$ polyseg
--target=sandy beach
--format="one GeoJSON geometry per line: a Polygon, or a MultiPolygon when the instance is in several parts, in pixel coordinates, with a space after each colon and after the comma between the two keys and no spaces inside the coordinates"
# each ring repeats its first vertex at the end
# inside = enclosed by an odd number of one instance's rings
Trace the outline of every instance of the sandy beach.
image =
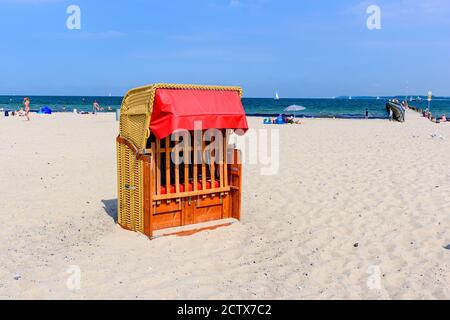
{"type": "Polygon", "coordinates": [[[115,139],[118,133],[118,125],[113,114],[86,115],[56,114],[49,116],[33,116],[29,124],[18,118],[0,118],[0,183],[1,187],[0,218],[0,299],[410,299],[450,299],[450,250],[443,248],[450,244],[450,124],[435,125],[411,111],[405,124],[379,120],[308,119],[301,126],[263,126],[261,118],[249,118],[250,127],[280,130],[280,166],[277,176],[260,175],[262,165],[245,164],[242,223],[185,237],[165,237],[151,241],[145,236],[123,230],[115,222],[117,207],[115,139]],[[80,290],[71,290],[67,283],[76,268],[81,272],[80,290]]]}

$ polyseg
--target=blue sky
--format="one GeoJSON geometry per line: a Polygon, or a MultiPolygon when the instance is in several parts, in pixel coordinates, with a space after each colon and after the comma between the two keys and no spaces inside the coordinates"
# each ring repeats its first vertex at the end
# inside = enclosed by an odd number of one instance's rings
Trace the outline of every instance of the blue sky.
{"type": "Polygon", "coordinates": [[[404,94],[407,90],[412,94],[425,94],[431,88],[438,95],[450,95],[450,0],[381,0],[377,1],[345,0],[193,0],[189,1],[113,0],[0,0],[0,94],[55,95],[123,95],[129,88],[155,82],[243,85],[246,97],[271,97],[279,90],[281,97],[328,97],[344,95],[383,95],[404,94]],[[371,30],[366,27],[367,6],[377,4],[381,8],[382,30],[371,30]],[[66,28],[67,6],[75,4],[81,8],[81,30],[70,30],[66,28]]]}

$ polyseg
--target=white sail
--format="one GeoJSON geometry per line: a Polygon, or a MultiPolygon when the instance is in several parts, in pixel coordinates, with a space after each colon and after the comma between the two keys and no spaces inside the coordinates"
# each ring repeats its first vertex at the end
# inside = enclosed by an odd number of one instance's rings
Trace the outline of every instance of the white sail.
{"type": "Polygon", "coordinates": [[[279,96],[278,92],[276,92],[275,99],[276,100],[280,100],[280,96],[279,96]]]}

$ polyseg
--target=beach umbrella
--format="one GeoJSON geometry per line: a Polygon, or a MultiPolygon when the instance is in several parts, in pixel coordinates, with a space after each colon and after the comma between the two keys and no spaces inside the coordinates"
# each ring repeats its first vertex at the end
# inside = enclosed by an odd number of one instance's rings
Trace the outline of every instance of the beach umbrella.
{"type": "Polygon", "coordinates": [[[294,105],[292,105],[288,107],[283,111],[288,112],[294,112],[294,117],[296,117],[296,112],[306,110],[306,108],[302,106],[294,105]]]}

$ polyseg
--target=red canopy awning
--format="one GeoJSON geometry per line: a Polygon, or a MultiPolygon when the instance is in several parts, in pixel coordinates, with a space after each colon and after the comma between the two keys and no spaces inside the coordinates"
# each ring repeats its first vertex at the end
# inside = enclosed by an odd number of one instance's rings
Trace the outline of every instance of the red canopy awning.
{"type": "Polygon", "coordinates": [[[219,90],[203,90],[157,89],[151,119],[150,128],[152,132],[158,139],[162,139],[181,129],[193,131],[195,122],[201,122],[202,129],[242,129],[244,132],[248,130],[247,120],[240,96],[239,91],[219,90]]]}

